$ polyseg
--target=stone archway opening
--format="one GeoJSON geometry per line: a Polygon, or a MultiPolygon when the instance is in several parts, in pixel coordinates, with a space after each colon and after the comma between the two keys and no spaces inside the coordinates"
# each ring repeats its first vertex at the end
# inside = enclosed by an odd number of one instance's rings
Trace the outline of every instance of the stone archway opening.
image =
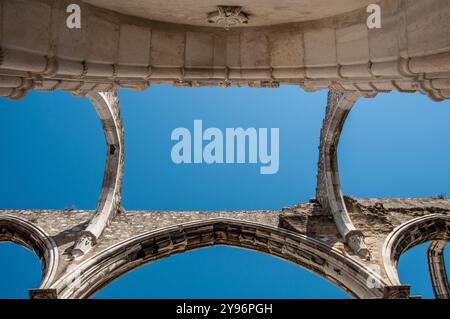
{"type": "Polygon", "coordinates": [[[29,295],[28,292],[29,289],[39,287],[43,274],[41,269],[41,265],[38,256],[32,251],[18,244],[10,242],[0,242],[0,260],[2,261],[0,267],[0,284],[2,288],[0,291],[0,299],[27,299],[29,295]]]}
{"type": "Polygon", "coordinates": [[[301,298],[350,298],[347,294],[318,276],[294,265],[265,254],[243,249],[227,246],[214,246],[184,253],[147,264],[126,274],[108,285],[91,297],[96,299],[125,298],[173,298],[177,299],[210,298],[301,298]],[[179,268],[180,263],[184,266],[179,268]],[[158,290],[153,289],[158,286],[158,290]]]}
{"type": "Polygon", "coordinates": [[[47,289],[55,278],[59,261],[59,252],[55,241],[53,237],[49,237],[43,229],[26,218],[5,214],[0,215],[0,243],[5,242],[13,243],[22,247],[35,254],[39,259],[42,272],[40,283],[34,287],[36,289],[29,289],[30,297],[33,297],[33,291],[40,289],[47,289]]]}
{"type": "MultiPolygon", "coordinates": [[[[432,242],[430,241],[413,247],[406,251],[400,256],[398,264],[398,271],[400,282],[407,285],[411,286],[411,296],[420,296],[425,299],[432,299],[436,298],[433,288],[433,281],[429,274],[430,266],[427,262],[427,253],[432,242]]],[[[445,261],[447,261],[450,257],[450,251],[447,247],[443,252],[445,261]]]]}
{"type": "Polygon", "coordinates": [[[450,169],[447,164],[450,159],[450,153],[446,147],[450,142],[450,101],[434,102],[420,94],[402,94],[394,92],[388,94],[382,93],[371,99],[362,99],[357,102],[350,112],[344,125],[338,151],[338,156],[341,182],[344,194],[350,196],[358,198],[444,198],[450,195],[450,190],[448,182],[450,178],[450,169]]]}
{"type": "Polygon", "coordinates": [[[307,201],[314,196],[320,130],[323,120],[326,92],[306,92],[297,86],[283,85],[276,89],[241,87],[220,88],[216,87],[177,88],[167,85],[155,85],[142,92],[120,90],[123,122],[126,129],[125,144],[124,207],[129,210],[207,210],[279,209],[307,201]],[[274,157],[265,165],[258,154],[261,148],[256,145],[255,163],[250,162],[249,153],[253,148],[249,146],[249,137],[245,141],[245,163],[239,163],[236,144],[233,164],[227,162],[226,135],[228,129],[235,130],[240,128],[244,130],[253,129],[257,137],[255,144],[267,144],[268,153],[274,149],[271,145],[272,131],[276,129],[279,133],[278,170],[272,174],[261,174],[261,169],[275,162],[274,157]],[[211,140],[203,138],[201,163],[195,163],[195,146],[201,145],[195,141],[194,121],[200,121],[204,136],[211,128],[217,128],[223,136],[221,163],[207,161],[204,155],[211,140]],[[173,148],[181,139],[171,140],[173,131],[182,128],[190,134],[190,163],[173,161],[171,156],[173,148]],[[267,129],[267,139],[259,139],[258,134],[267,129]]]}
{"type": "Polygon", "coordinates": [[[427,252],[427,256],[428,270],[435,296],[440,299],[448,299],[450,295],[450,285],[446,273],[446,269],[444,255],[444,249],[450,237],[450,218],[447,213],[437,213],[415,218],[404,223],[398,226],[387,236],[382,248],[382,256],[386,273],[389,280],[393,285],[400,285],[400,280],[398,270],[399,261],[401,256],[406,252],[420,245],[430,242],[427,252]]]}
{"type": "Polygon", "coordinates": [[[35,91],[20,101],[9,101],[3,98],[0,113],[0,123],[2,139],[1,146],[3,151],[0,160],[0,175],[3,177],[0,182],[0,207],[7,209],[46,209],[53,208],[65,210],[95,209],[103,174],[106,152],[102,127],[93,107],[86,98],[75,98],[65,92],[59,91],[42,93],[35,91]],[[45,189],[45,195],[35,189],[45,189]]]}
{"type": "Polygon", "coordinates": [[[353,297],[360,298],[378,298],[383,296],[386,283],[380,276],[366,269],[364,265],[357,261],[346,257],[340,251],[325,244],[320,241],[290,231],[267,225],[224,218],[209,218],[202,221],[196,221],[151,231],[115,244],[104,250],[99,254],[88,258],[78,265],[77,271],[68,273],[57,280],[52,286],[59,298],[88,298],[107,285],[129,272],[143,265],[174,255],[211,246],[223,245],[247,249],[268,254],[288,261],[308,270],[332,283],[353,297]],[[375,285],[367,284],[373,280],[375,285]]]}

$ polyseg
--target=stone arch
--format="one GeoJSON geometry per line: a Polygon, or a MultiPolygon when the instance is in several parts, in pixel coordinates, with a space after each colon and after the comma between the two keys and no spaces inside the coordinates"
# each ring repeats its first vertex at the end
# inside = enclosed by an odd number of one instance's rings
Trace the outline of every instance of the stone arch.
{"type": "Polygon", "coordinates": [[[338,229],[342,237],[351,250],[364,259],[371,260],[373,251],[369,250],[365,242],[365,234],[354,225],[350,215],[351,207],[346,206],[350,203],[344,200],[344,196],[341,185],[338,161],[338,149],[341,134],[347,118],[357,101],[362,98],[375,98],[377,94],[367,92],[363,95],[357,92],[342,92],[336,88],[331,88],[328,93],[326,112],[321,130],[320,141],[316,193],[316,197],[322,207],[331,213],[338,229]]]}
{"type": "Polygon", "coordinates": [[[68,273],[57,281],[52,287],[57,293],[59,298],[88,298],[111,282],[138,267],[165,257],[197,249],[218,245],[224,245],[253,250],[273,256],[293,263],[306,269],[330,282],[353,297],[360,298],[382,298],[386,282],[376,274],[366,269],[364,265],[319,241],[303,235],[271,226],[225,218],[217,218],[178,225],[145,233],[119,243],[82,262],[76,272],[68,273]],[[376,285],[370,285],[369,282],[376,282],[376,285]]]}
{"type": "Polygon", "coordinates": [[[450,216],[441,214],[432,214],[420,217],[411,220],[397,227],[389,234],[384,243],[382,250],[382,259],[388,279],[392,285],[397,286],[401,285],[399,279],[397,267],[400,256],[406,251],[418,245],[431,241],[448,241],[450,237],[450,216]]]}
{"type": "MultiPolygon", "coordinates": [[[[59,262],[59,257],[57,245],[52,238],[48,236],[46,232],[38,226],[27,220],[16,216],[2,215],[0,218],[0,242],[11,242],[19,245],[35,253],[38,257],[40,261],[43,275],[41,282],[40,289],[48,289],[55,279],[59,262]]],[[[29,292],[32,294],[33,290],[29,292]]]]}
{"type": "MultiPolygon", "coordinates": [[[[121,207],[121,202],[122,176],[124,161],[124,137],[122,122],[120,112],[119,98],[116,90],[111,90],[104,92],[91,91],[85,94],[79,94],[78,92],[67,90],[62,90],[71,92],[73,96],[79,97],[86,96],[94,107],[103,129],[107,148],[106,159],[103,181],[95,213],[71,250],[71,257],[81,257],[95,245],[102,232],[121,207]]],[[[2,86],[2,76],[0,76],[0,98],[2,86]]],[[[19,100],[22,96],[16,98],[19,100]]]]}
{"type": "MultiPolygon", "coordinates": [[[[79,94],[76,92],[71,92],[75,96],[86,96],[95,109],[103,129],[107,148],[106,159],[103,181],[95,213],[92,217],[88,225],[79,238],[71,251],[72,257],[79,257],[83,255],[95,245],[98,239],[107,225],[121,207],[121,202],[122,176],[124,161],[124,138],[123,127],[120,112],[119,98],[116,90],[111,90],[104,92],[91,91],[85,94],[79,94]]],[[[2,77],[0,75],[0,94],[1,92],[1,81],[2,77]]]]}
{"type": "Polygon", "coordinates": [[[429,247],[427,251],[427,256],[428,268],[433,289],[436,299],[450,299],[450,287],[447,275],[445,262],[444,255],[444,251],[448,241],[442,240],[431,242],[429,247]]]}
{"type": "MultiPolygon", "coordinates": [[[[365,243],[363,233],[355,228],[349,215],[344,199],[341,187],[339,175],[337,151],[340,137],[346,118],[357,101],[362,95],[358,93],[343,93],[331,88],[328,94],[326,113],[321,132],[320,139],[316,194],[316,197],[324,209],[330,212],[336,224],[338,230],[347,245],[358,255],[362,258],[369,260],[371,256],[370,252],[365,243]]],[[[373,96],[370,93],[366,96],[373,96]]]]}
{"type": "Polygon", "coordinates": [[[123,129],[120,113],[119,100],[118,94],[115,91],[111,92],[101,92],[103,93],[92,92],[88,93],[87,97],[91,102],[95,108],[102,125],[104,131],[107,147],[107,152],[104,176],[100,195],[95,213],[75,245],[72,251],[72,257],[79,257],[83,255],[95,245],[99,237],[107,225],[121,207],[121,185],[124,160],[123,129]]]}

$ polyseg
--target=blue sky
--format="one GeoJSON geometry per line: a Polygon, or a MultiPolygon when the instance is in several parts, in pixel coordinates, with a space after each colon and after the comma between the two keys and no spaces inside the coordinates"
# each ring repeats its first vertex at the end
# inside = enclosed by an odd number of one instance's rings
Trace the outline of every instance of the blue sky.
{"type": "MultiPolygon", "coordinates": [[[[123,186],[123,206],[128,210],[144,209],[151,210],[278,209],[305,201],[314,196],[319,135],[326,104],[326,92],[306,93],[294,86],[277,89],[219,88],[176,89],[166,86],[154,86],[144,92],[121,91],[121,109],[125,130],[125,148],[126,156],[123,186]],[[174,143],[170,139],[171,131],[178,127],[192,128],[195,119],[202,119],[204,127],[232,128],[237,127],[280,128],[280,169],[276,175],[259,175],[259,165],[176,165],[171,161],[170,152],[174,143]]],[[[26,209],[63,208],[95,209],[102,180],[106,152],[102,128],[93,108],[86,98],[75,98],[60,91],[52,93],[31,92],[25,99],[18,101],[0,100],[0,148],[3,152],[0,158],[0,207],[5,209],[20,208],[26,209]]],[[[450,195],[450,102],[434,103],[422,95],[391,93],[359,101],[350,114],[343,131],[339,151],[339,160],[342,186],[346,194],[358,197],[427,197],[442,193],[450,195]]],[[[110,285],[97,294],[98,298],[126,297],[173,298],[219,297],[252,298],[344,298],[345,294],[320,278],[286,262],[258,253],[223,247],[215,247],[168,258],[138,269],[110,285]]],[[[26,297],[28,288],[38,286],[40,278],[39,263],[34,255],[15,245],[0,244],[0,297],[26,297]]],[[[433,297],[426,271],[425,246],[420,246],[403,255],[399,267],[402,282],[413,285],[412,292],[425,297],[433,297]]]]}

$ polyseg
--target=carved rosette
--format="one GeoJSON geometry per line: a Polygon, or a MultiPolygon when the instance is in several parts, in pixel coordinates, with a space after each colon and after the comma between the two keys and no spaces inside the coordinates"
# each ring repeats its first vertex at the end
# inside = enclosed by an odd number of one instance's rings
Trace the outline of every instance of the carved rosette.
{"type": "Polygon", "coordinates": [[[208,15],[208,22],[221,25],[223,25],[227,31],[232,27],[248,23],[249,19],[247,14],[242,11],[242,7],[236,6],[218,6],[217,11],[213,12],[208,15]]]}

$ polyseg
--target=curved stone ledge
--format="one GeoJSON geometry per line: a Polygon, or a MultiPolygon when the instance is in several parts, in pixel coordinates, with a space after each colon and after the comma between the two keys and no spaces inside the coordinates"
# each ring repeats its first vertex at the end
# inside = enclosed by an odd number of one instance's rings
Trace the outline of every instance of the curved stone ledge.
{"type": "Polygon", "coordinates": [[[15,243],[35,253],[39,258],[41,263],[43,276],[40,285],[40,289],[46,289],[52,284],[56,277],[56,274],[59,263],[59,253],[56,243],[46,233],[43,229],[27,220],[19,217],[1,214],[0,217],[0,242],[5,241],[15,243]]]}
{"type": "Polygon", "coordinates": [[[80,3],[83,13],[82,28],[72,30],[65,27],[65,8],[69,2],[41,0],[30,1],[18,0],[0,0],[3,5],[3,19],[0,24],[3,36],[0,41],[0,75],[18,77],[31,83],[31,87],[18,90],[0,90],[0,96],[17,98],[32,88],[43,90],[63,89],[78,94],[107,91],[121,87],[140,91],[155,83],[167,83],[175,85],[181,82],[185,86],[237,86],[276,87],[281,84],[294,84],[310,90],[338,87],[343,91],[368,93],[393,91],[410,92],[419,91],[437,101],[450,98],[450,36],[450,9],[446,0],[424,0],[412,1],[390,0],[381,1],[383,24],[381,29],[369,30],[366,25],[367,12],[363,10],[322,20],[265,27],[237,28],[227,32],[220,28],[197,27],[158,22],[123,15],[94,7],[75,0],[69,3],[80,3]]]}
{"type": "Polygon", "coordinates": [[[432,285],[436,299],[450,299],[450,287],[447,275],[444,257],[444,252],[447,242],[448,241],[432,241],[427,251],[427,259],[429,272],[432,285]]]}

